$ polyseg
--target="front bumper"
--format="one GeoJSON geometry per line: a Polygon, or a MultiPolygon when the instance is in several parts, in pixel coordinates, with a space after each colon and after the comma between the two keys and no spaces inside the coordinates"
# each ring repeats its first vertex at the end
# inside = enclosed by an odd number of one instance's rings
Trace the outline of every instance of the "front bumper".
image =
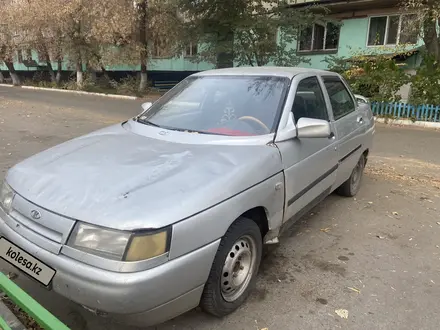
{"type": "Polygon", "coordinates": [[[176,316],[185,311],[181,304],[189,306],[186,310],[197,306],[205,283],[208,277],[220,240],[211,243],[199,249],[154,268],[144,271],[129,273],[117,273],[93,267],[60,254],[55,254],[37,246],[14,231],[1,219],[7,216],[0,208],[0,234],[21,248],[56,270],[51,286],[55,292],[77,303],[94,310],[115,314],[144,314],[159,308],[164,320],[176,316]],[[171,308],[168,316],[165,316],[168,304],[171,308]]]}

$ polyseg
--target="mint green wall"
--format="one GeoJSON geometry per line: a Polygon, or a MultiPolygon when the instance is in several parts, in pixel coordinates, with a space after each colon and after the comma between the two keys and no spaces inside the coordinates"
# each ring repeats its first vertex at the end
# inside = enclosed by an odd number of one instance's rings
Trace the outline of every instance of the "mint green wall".
{"type": "MultiPolygon", "coordinates": [[[[337,53],[332,55],[340,57],[350,57],[359,52],[373,52],[388,53],[393,51],[396,47],[366,47],[369,17],[364,18],[359,18],[343,20],[340,33],[339,47],[337,53]]],[[[200,71],[214,68],[214,65],[210,63],[195,63],[182,55],[174,58],[152,59],[149,62],[149,71],[200,71]]],[[[310,63],[301,63],[300,67],[308,67],[320,69],[327,69],[327,65],[324,61],[329,55],[320,54],[318,55],[305,55],[306,58],[310,60],[310,63]]],[[[121,65],[111,67],[107,67],[108,70],[126,71],[139,70],[139,66],[121,65]]],[[[36,68],[28,68],[23,64],[17,62],[16,60],[15,65],[16,70],[23,71],[34,71],[36,68]]],[[[414,67],[418,65],[420,61],[408,61],[408,67],[414,67]]],[[[68,62],[63,62],[63,70],[72,70],[72,68],[68,68],[68,62]]],[[[418,45],[409,47],[407,49],[415,48],[424,44],[420,39],[418,45]]],[[[0,62],[0,70],[7,70],[6,66],[0,62]]],[[[296,49],[297,45],[295,41],[289,46],[296,49]]],[[[37,57],[35,52],[32,53],[35,60],[37,57]]],[[[55,70],[57,67],[56,63],[52,63],[55,70]]],[[[399,50],[404,50],[401,46],[399,50]]]]}
{"type": "MultiPolygon", "coordinates": [[[[193,63],[189,58],[181,57],[158,59],[151,59],[148,64],[149,70],[154,71],[198,71],[207,70],[213,68],[213,64],[204,62],[198,63],[193,63]]],[[[140,65],[117,65],[113,67],[107,67],[108,70],[123,71],[131,71],[140,70],[140,65]]],[[[14,66],[17,71],[36,71],[36,68],[30,68],[26,67],[23,63],[18,63],[17,58],[14,62],[14,66]]],[[[62,70],[73,70],[74,68],[65,60],[62,65],[62,70]]],[[[8,71],[6,67],[3,62],[0,62],[0,70],[8,71]]],[[[52,62],[52,65],[55,71],[58,67],[56,62],[52,62]]],[[[32,55],[33,59],[37,59],[37,54],[33,50],[32,55]]],[[[39,62],[40,65],[45,65],[43,62],[39,62]]]]}
{"type": "MultiPolygon", "coordinates": [[[[332,54],[333,56],[344,57],[346,58],[351,57],[355,54],[364,53],[390,53],[396,50],[402,51],[416,48],[423,45],[423,42],[420,38],[417,45],[394,47],[387,47],[383,46],[379,47],[367,47],[367,36],[369,17],[365,18],[360,18],[343,20],[340,33],[340,37],[338,50],[336,54],[332,54]]],[[[321,69],[327,69],[327,63],[323,62],[328,55],[307,55],[306,58],[310,60],[310,64],[306,63],[301,63],[300,66],[321,69]]],[[[411,68],[418,66],[421,62],[414,60],[410,57],[407,64],[411,68]]]]}
{"type": "MultiPolygon", "coordinates": [[[[366,49],[368,22],[368,18],[361,18],[355,19],[344,20],[341,27],[339,45],[337,53],[332,55],[340,57],[349,57],[352,50],[357,50],[366,49]]],[[[308,63],[301,63],[300,66],[303,67],[308,67],[318,69],[327,69],[327,63],[323,62],[330,54],[323,54],[321,55],[305,55],[306,58],[310,60],[310,64],[308,63]]],[[[294,47],[298,47],[295,43],[294,47]]]]}

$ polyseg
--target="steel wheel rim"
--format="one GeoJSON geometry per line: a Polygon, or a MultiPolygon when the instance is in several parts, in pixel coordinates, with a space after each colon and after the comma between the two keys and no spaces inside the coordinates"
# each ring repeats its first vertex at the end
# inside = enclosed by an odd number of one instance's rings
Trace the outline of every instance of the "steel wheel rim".
{"type": "Polygon", "coordinates": [[[356,166],[353,171],[351,181],[351,185],[352,191],[356,191],[358,189],[360,182],[360,181],[362,174],[362,158],[356,165],[356,166]]]}
{"type": "Polygon", "coordinates": [[[233,245],[231,249],[228,253],[222,270],[221,279],[221,293],[224,300],[228,302],[232,302],[236,300],[241,296],[248,286],[253,276],[255,269],[257,252],[255,240],[250,235],[246,235],[239,238],[233,245]]]}

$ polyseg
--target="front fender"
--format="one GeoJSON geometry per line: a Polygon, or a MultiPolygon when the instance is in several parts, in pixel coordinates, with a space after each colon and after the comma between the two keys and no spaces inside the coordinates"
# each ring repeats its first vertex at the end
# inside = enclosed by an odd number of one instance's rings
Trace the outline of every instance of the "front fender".
{"type": "Polygon", "coordinates": [[[232,223],[240,216],[248,210],[258,207],[264,207],[268,218],[269,231],[280,227],[283,219],[284,199],[284,174],[280,172],[271,177],[232,197],[220,203],[187,219],[180,221],[173,226],[172,238],[170,252],[170,259],[174,259],[199,248],[220,238],[224,235],[232,223]],[[281,182],[282,189],[278,189],[281,182]]]}

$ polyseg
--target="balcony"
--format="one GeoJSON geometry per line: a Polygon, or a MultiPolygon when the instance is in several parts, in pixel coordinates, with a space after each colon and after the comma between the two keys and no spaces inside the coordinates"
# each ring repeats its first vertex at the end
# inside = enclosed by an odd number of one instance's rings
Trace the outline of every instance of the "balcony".
{"type": "Polygon", "coordinates": [[[349,11],[358,11],[371,10],[372,8],[377,9],[396,7],[401,2],[398,0],[289,0],[289,5],[293,7],[305,7],[316,4],[322,5],[326,7],[333,13],[343,13],[349,11]]]}

